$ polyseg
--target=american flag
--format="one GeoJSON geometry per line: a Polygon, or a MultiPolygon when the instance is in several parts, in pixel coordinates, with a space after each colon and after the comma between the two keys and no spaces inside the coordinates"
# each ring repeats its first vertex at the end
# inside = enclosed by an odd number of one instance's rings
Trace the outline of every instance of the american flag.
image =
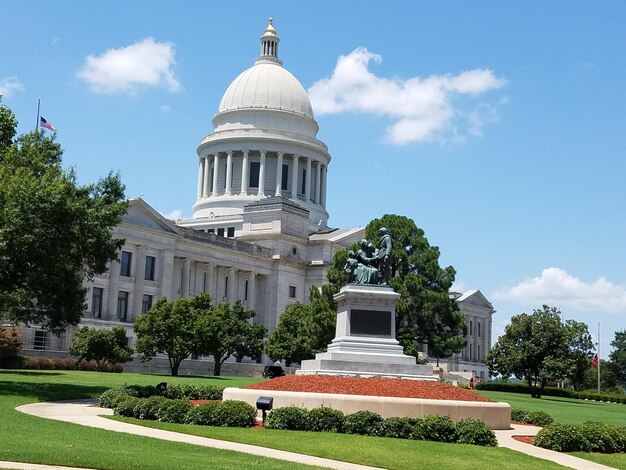
{"type": "Polygon", "coordinates": [[[42,117],[40,117],[40,127],[41,127],[45,128],[53,132],[56,132],[56,128],[44,118],[42,117]]]}
{"type": "Polygon", "coordinates": [[[593,368],[597,368],[599,359],[598,356],[598,354],[595,354],[592,360],[592,362],[591,364],[593,368]]]}

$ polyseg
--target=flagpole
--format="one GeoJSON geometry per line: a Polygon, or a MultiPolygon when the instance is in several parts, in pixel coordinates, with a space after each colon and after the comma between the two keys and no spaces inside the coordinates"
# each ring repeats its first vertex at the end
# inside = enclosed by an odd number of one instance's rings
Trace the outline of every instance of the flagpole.
{"type": "Polygon", "coordinates": [[[38,131],[39,127],[40,115],[40,98],[38,98],[37,118],[36,124],[35,131],[38,131]]]}
{"type": "Polygon", "coordinates": [[[599,395],[600,393],[600,384],[601,386],[600,379],[600,366],[601,362],[600,359],[600,322],[598,322],[598,337],[597,335],[598,341],[598,346],[597,351],[598,355],[597,374],[597,389],[599,395]]]}

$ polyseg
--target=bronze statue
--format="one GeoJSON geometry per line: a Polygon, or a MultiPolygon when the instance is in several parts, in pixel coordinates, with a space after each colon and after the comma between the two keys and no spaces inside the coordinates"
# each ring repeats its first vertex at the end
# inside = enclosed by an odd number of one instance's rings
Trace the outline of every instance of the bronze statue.
{"type": "Polygon", "coordinates": [[[343,270],[350,274],[352,284],[367,285],[386,285],[391,275],[391,260],[392,240],[388,229],[382,228],[378,231],[381,236],[378,249],[370,242],[364,239],[360,243],[360,248],[356,253],[351,250],[348,253],[348,258],[343,270]]]}

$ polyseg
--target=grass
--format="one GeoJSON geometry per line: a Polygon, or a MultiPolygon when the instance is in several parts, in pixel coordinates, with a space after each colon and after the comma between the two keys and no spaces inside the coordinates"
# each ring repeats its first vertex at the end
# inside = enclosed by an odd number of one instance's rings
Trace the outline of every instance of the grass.
{"type": "MultiPolygon", "coordinates": [[[[258,381],[250,378],[230,378],[178,377],[132,374],[108,374],[67,371],[0,371],[0,460],[6,460],[108,469],[134,470],[183,468],[188,469],[212,468],[219,469],[245,468],[282,469],[312,468],[292,463],[224,451],[95,429],[35,417],[16,412],[15,406],[38,401],[96,397],[107,389],[125,384],[155,384],[159,382],[207,384],[230,386],[239,386],[258,381]]],[[[563,468],[557,465],[505,449],[461,445],[331,434],[247,429],[193,427],[198,432],[208,432],[220,439],[256,444],[298,452],[396,469],[413,469],[419,461],[422,468],[435,467],[439,469],[474,469],[478,462],[486,469],[501,469],[503,459],[509,468],[541,470],[563,468]]]]}
{"type": "Polygon", "coordinates": [[[604,454],[594,453],[576,452],[572,452],[571,455],[595,462],[610,467],[622,470],[626,470],[626,454],[604,454]]]}
{"type": "Polygon", "coordinates": [[[303,465],[245,454],[171,442],[90,428],[26,415],[15,410],[16,406],[37,401],[97,397],[106,389],[128,383],[154,384],[166,380],[171,383],[206,383],[229,386],[237,386],[252,382],[258,379],[234,378],[177,378],[128,374],[108,374],[85,372],[51,371],[0,371],[0,460],[87,467],[100,469],[157,470],[169,470],[173,468],[200,469],[208,468],[229,470],[233,468],[272,469],[312,468],[303,465]]]}
{"type": "Polygon", "coordinates": [[[600,402],[560,397],[544,396],[540,399],[535,399],[526,394],[492,391],[485,391],[477,390],[479,394],[496,401],[509,403],[513,408],[521,408],[534,411],[546,411],[558,422],[573,424],[580,424],[586,421],[593,420],[622,426],[626,426],[626,405],[622,404],[600,402]]]}
{"type": "Polygon", "coordinates": [[[414,470],[419,461],[419,468],[436,468],[440,470],[464,469],[499,470],[506,461],[506,469],[552,469],[563,468],[557,464],[525,455],[505,448],[494,448],[465,445],[341,434],[275,430],[252,428],[242,429],[174,424],[125,418],[115,416],[111,419],[139,425],[211,438],[255,445],[366,465],[396,470],[414,470]]]}

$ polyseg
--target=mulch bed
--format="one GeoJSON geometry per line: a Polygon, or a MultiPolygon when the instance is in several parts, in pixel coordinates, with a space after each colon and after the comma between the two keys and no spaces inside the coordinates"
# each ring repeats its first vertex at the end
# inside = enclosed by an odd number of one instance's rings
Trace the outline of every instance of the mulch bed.
{"type": "Polygon", "coordinates": [[[514,440],[528,444],[533,445],[533,441],[534,437],[532,436],[512,436],[514,440]]]}
{"type": "Polygon", "coordinates": [[[305,376],[296,375],[281,377],[246,386],[241,388],[250,389],[323,393],[410,398],[487,402],[493,401],[472,391],[441,382],[383,378],[367,378],[324,376],[305,376]]]}
{"type": "Polygon", "coordinates": [[[198,399],[196,400],[189,400],[192,405],[196,406],[206,404],[212,402],[220,402],[223,400],[210,400],[198,399]]]}

